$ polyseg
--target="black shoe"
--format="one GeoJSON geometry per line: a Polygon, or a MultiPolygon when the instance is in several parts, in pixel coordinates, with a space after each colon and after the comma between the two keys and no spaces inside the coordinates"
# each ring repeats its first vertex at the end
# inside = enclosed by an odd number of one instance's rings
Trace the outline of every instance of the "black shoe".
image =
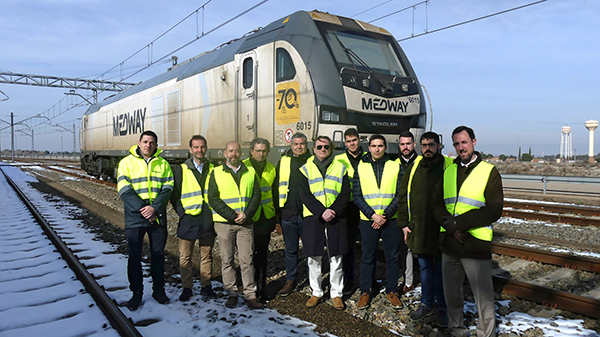
{"type": "Polygon", "coordinates": [[[137,309],[141,303],[143,295],[143,292],[141,291],[135,291],[134,290],[133,295],[126,305],[129,310],[133,311],[137,310],[137,309]]]}
{"type": "Polygon", "coordinates": [[[163,304],[169,303],[170,300],[169,299],[166,295],[164,289],[159,289],[161,290],[155,290],[152,295],[152,296],[158,303],[163,304]]]}
{"type": "Polygon", "coordinates": [[[235,308],[237,304],[238,300],[238,297],[236,296],[230,296],[226,303],[225,302],[225,307],[228,308],[235,308]]]}
{"type": "Polygon", "coordinates": [[[355,289],[355,283],[352,281],[348,281],[344,286],[343,290],[343,294],[345,295],[349,295],[354,293],[355,289]]]}
{"type": "Polygon", "coordinates": [[[179,298],[180,301],[185,302],[189,300],[193,294],[192,289],[190,288],[183,288],[183,291],[179,298]]]}
{"type": "Polygon", "coordinates": [[[416,321],[418,321],[430,316],[434,314],[434,309],[423,304],[420,304],[416,311],[411,312],[410,315],[411,320],[416,321]]]}
{"type": "Polygon", "coordinates": [[[205,296],[209,298],[217,298],[217,295],[213,290],[211,286],[205,286],[207,287],[202,287],[200,293],[205,296]]]}
{"type": "Polygon", "coordinates": [[[262,309],[264,308],[263,304],[262,304],[255,299],[247,299],[244,301],[246,305],[247,305],[252,309],[262,309]]]}

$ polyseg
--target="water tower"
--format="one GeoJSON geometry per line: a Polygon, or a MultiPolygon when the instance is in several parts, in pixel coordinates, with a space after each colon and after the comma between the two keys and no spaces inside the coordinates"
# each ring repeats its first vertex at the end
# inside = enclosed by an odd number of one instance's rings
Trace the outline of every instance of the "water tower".
{"type": "Polygon", "coordinates": [[[561,138],[560,157],[565,161],[572,159],[573,153],[572,148],[571,127],[567,126],[562,127],[561,132],[561,138]]]}
{"type": "Polygon", "coordinates": [[[585,122],[585,126],[589,131],[589,157],[588,161],[592,163],[596,162],[595,161],[594,154],[594,133],[595,129],[599,126],[599,122],[595,120],[589,120],[585,122]]]}

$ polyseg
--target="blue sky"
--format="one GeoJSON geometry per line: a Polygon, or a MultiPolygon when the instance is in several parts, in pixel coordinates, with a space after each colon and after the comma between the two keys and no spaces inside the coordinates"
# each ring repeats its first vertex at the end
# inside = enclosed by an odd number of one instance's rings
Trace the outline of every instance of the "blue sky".
{"type": "MultiPolygon", "coordinates": [[[[572,127],[573,147],[577,154],[588,154],[588,133],[583,123],[590,119],[600,120],[600,21],[600,2],[595,0],[551,0],[523,9],[400,42],[421,82],[428,89],[433,109],[433,130],[443,134],[447,152],[451,152],[450,135],[453,128],[462,123],[475,129],[478,150],[495,154],[517,154],[519,144],[525,153],[531,148],[533,155],[556,154],[560,151],[560,130],[565,124],[572,127]]],[[[3,0],[0,15],[0,70],[18,73],[93,78],[115,66],[202,5],[202,1],[154,1],[73,0],[29,1],[3,0]]],[[[369,21],[419,2],[394,0],[361,15],[357,14],[385,0],[368,3],[364,1],[270,1],[176,53],[182,61],[298,10],[318,10],[369,21]]],[[[372,23],[387,29],[398,39],[444,27],[533,2],[532,0],[476,1],[457,0],[453,1],[431,0],[428,6],[419,5],[414,12],[409,10],[372,23]]],[[[65,89],[0,84],[0,88],[10,99],[0,103],[0,119],[9,120],[11,110],[18,120],[46,111],[64,97],[65,89]]],[[[260,1],[214,0],[206,5],[204,26],[206,32],[260,1]]],[[[196,29],[195,21],[188,21],[155,44],[154,57],[170,52],[194,38],[196,29]]],[[[60,133],[51,133],[54,128],[43,128],[35,131],[36,150],[60,151],[61,147],[60,133]]],[[[77,108],[55,118],[53,122],[71,126],[86,108],[77,108]]],[[[129,79],[133,82],[142,81],[166,70],[168,64],[160,64],[129,79]]],[[[147,63],[146,51],[124,64],[126,68],[147,63]]],[[[17,138],[17,148],[31,148],[31,138],[20,134],[17,138]]],[[[72,150],[72,134],[64,132],[62,144],[64,150],[72,150]]],[[[9,138],[5,130],[2,135],[2,148],[8,148],[9,138]]],[[[596,140],[595,153],[600,152],[600,142],[596,140]]]]}

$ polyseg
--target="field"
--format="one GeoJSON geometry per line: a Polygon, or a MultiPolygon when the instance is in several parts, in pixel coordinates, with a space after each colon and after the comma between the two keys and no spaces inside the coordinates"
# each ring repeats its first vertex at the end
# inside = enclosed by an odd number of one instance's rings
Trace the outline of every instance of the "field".
{"type": "Polygon", "coordinates": [[[600,177],[600,164],[596,163],[581,162],[563,163],[542,163],[520,162],[497,162],[499,163],[492,163],[497,167],[501,174],[513,174],[536,175],[559,176],[597,177],[600,177]]]}

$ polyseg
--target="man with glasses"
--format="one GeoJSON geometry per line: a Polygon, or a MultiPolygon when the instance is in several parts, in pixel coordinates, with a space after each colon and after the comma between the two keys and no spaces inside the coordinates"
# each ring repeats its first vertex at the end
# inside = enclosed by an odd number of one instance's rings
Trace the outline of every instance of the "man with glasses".
{"type": "Polygon", "coordinates": [[[257,297],[262,301],[268,300],[265,292],[268,254],[268,249],[271,236],[271,232],[275,229],[276,225],[275,210],[273,200],[273,188],[276,175],[276,168],[266,160],[270,150],[270,145],[269,141],[263,138],[255,138],[250,145],[250,157],[242,162],[248,167],[252,167],[256,173],[257,178],[260,182],[261,196],[261,204],[253,217],[254,225],[254,258],[255,280],[257,287],[257,297]]]}
{"type": "Polygon", "coordinates": [[[307,150],[307,138],[303,133],[297,132],[292,136],[291,143],[291,149],[284,153],[277,166],[277,174],[276,181],[278,188],[278,203],[275,204],[277,213],[281,224],[286,249],[285,253],[286,269],[286,282],[278,294],[282,296],[286,296],[293,292],[296,286],[296,276],[298,268],[298,259],[299,241],[302,234],[303,226],[302,212],[303,208],[300,198],[299,180],[301,175],[299,168],[305,164],[310,155],[307,150]]]}
{"type": "Polygon", "coordinates": [[[398,224],[405,232],[407,238],[406,242],[412,253],[418,256],[422,294],[421,303],[417,310],[410,314],[410,318],[416,322],[437,313],[438,324],[443,327],[447,326],[448,322],[443,290],[441,268],[441,253],[438,247],[438,239],[440,227],[432,213],[433,201],[433,194],[435,187],[442,178],[444,169],[452,163],[452,159],[444,156],[440,152],[440,140],[439,135],[433,132],[426,132],[420,138],[420,145],[423,155],[418,157],[409,165],[401,182],[398,218],[398,224]]]}
{"type": "MultiPolygon", "coordinates": [[[[343,293],[347,295],[353,292],[355,285],[355,253],[354,249],[358,236],[358,226],[360,219],[360,212],[353,200],[352,194],[346,208],[348,227],[348,252],[343,257],[344,283],[344,289],[343,293]]],[[[336,156],[335,159],[343,163],[346,167],[348,171],[348,177],[352,179],[360,161],[365,153],[363,149],[360,145],[359,132],[354,128],[345,130],[344,137],[346,148],[345,152],[336,156]]],[[[350,187],[352,190],[352,183],[350,187]]]]}
{"type": "Polygon", "coordinates": [[[381,135],[377,134],[371,136],[369,140],[369,153],[363,156],[352,181],[354,200],[361,213],[361,218],[359,226],[362,238],[362,255],[359,280],[361,294],[356,308],[361,309],[369,307],[372,294],[372,282],[374,278],[378,243],[382,238],[386,262],[386,287],[387,299],[392,306],[397,309],[403,309],[403,304],[399,298],[397,289],[399,276],[398,254],[401,246],[405,246],[401,231],[397,224],[396,217],[398,207],[400,182],[404,173],[400,164],[391,160],[386,153],[387,145],[386,139],[381,135]]]}
{"type": "Polygon", "coordinates": [[[299,181],[301,198],[303,205],[303,213],[304,225],[302,234],[303,250],[308,259],[309,281],[312,291],[312,296],[305,305],[310,308],[315,307],[321,300],[324,294],[321,282],[321,275],[322,259],[326,246],[330,264],[330,294],[334,309],[344,310],[344,303],[342,299],[344,280],[342,264],[342,256],[347,250],[347,224],[344,210],[349,200],[350,188],[346,166],[332,157],[333,149],[333,144],[330,138],[325,136],[318,136],[314,144],[314,156],[310,157],[300,169],[302,176],[299,181]]]}

